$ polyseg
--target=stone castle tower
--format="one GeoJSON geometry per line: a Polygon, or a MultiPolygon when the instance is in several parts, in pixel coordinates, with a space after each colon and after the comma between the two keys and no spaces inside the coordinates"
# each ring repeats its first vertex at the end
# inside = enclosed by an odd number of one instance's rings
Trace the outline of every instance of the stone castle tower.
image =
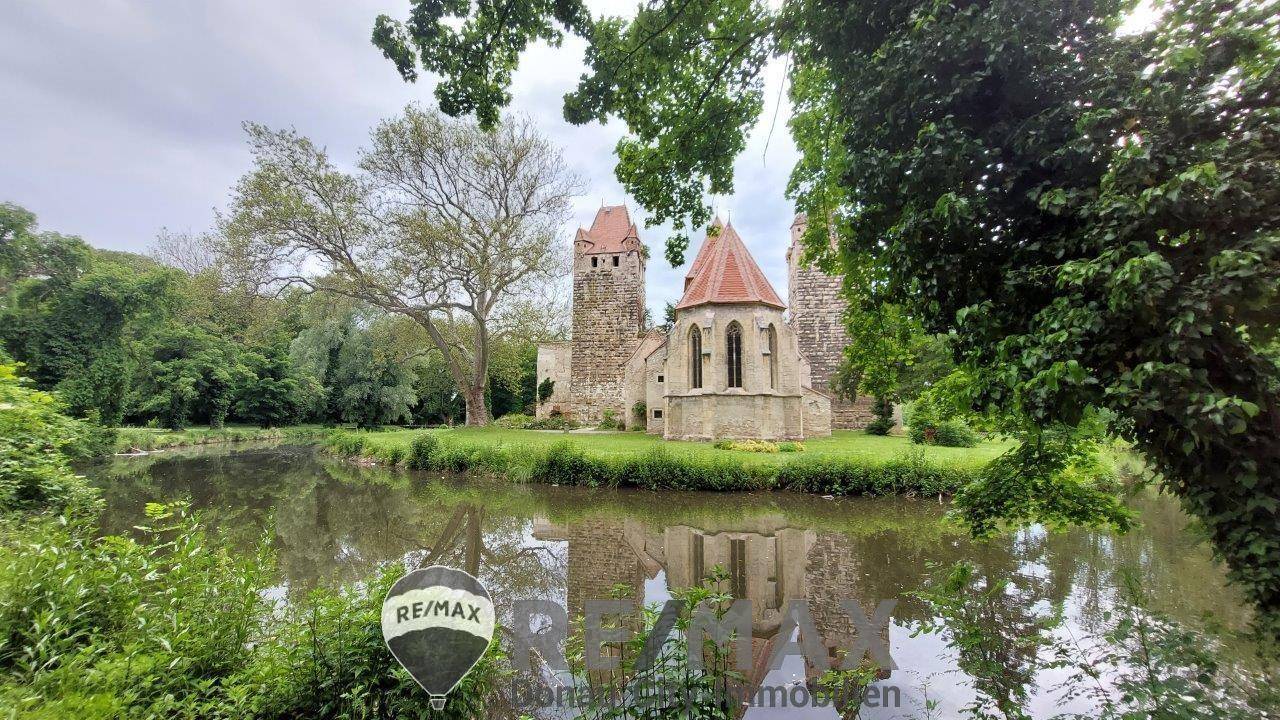
{"type": "MultiPolygon", "coordinates": [[[[831,382],[841,362],[843,349],[849,344],[849,337],[842,320],[847,304],[840,294],[841,279],[825,273],[814,265],[802,263],[804,249],[801,241],[807,227],[807,216],[800,212],[791,225],[791,243],[786,256],[788,268],[788,303],[790,311],[790,322],[796,333],[801,351],[809,361],[812,387],[832,395],[831,382]]],[[[831,405],[832,427],[850,429],[865,427],[874,418],[871,399],[861,397],[853,402],[833,397],[831,405]]]]}
{"type": "Polygon", "coordinates": [[[572,332],[568,362],[569,387],[568,408],[579,422],[597,422],[610,409],[619,420],[628,417],[624,407],[624,367],[640,342],[645,323],[645,250],[625,205],[600,207],[590,229],[578,229],[574,242],[572,332]]]}

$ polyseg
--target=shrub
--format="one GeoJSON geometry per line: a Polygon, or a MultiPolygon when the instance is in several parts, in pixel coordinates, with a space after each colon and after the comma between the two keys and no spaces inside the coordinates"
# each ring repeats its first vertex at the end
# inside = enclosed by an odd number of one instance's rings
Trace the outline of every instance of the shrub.
{"type": "Polygon", "coordinates": [[[787,490],[819,494],[840,495],[865,495],[952,494],[975,477],[970,471],[934,465],[907,458],[876,464],[865,464],[855,461],[820,458],[794,461],[781,467],[778,474],[777,486],[787,490]]]}
{"type": "Polygon", "coordinates": [[[763,453],[777,453],[779,450],[779,446],[773,442],[758,440],[720,440],[713,444],[716,449],[763,453]]]}
{"type": "Polygon", "coordinates": [[[494,421],[495,426],[507,429],[527,429],[531,427],[535,421],[535,418],[525,414],[517,413],[509,413],[494,421]]]}
{"type": "Polygon", "coordinates": [[[552,445],[547,451],[536,457],[531,467],[529,479],[533,482],[566,485],[577,485],[591,487],[610,487],[616,485],[616,476],[609,464],[599,458],[588,457],[584,451],[575,443],[565,440],[552,445]]]}
{"type": "Polygon", "coordinates": [[[375,453],[375,457],[384,464],[393,466],[400,464],[407,454],[405,448],[398,444],[390,444],[378,447],[375,453]]]}
{"type": "Polygon", "coordinates": [[[876,397],[872,407],[875,418],[866,426],[865,430],[868,434],[881,436],[888,435],[895,425],[893,415],[893,403],[886,397],[876,397]]]}
{"type": "Polygon", "coordinates": [[[86,498],[89,493],[86,484],[70,470],[66,451],[77,447],[83,440],[85,424],[71,419],[62,413],[62,405],[55,396],[31,388],[16,373],[16,365],[0,364],[0,511],[58,509],[86,498]]]}
{"type": "Polygon", "coordinates": [[[535,420],[529,424],[527,429],[542,430],[568,430],[575,429],[579,426],[577,422],[567,418],[561,414],[553,413],[549,417],[535,420]]]}
{"type": "Polygon", "coordinates": [[[918,444],[934,445],[952,447],[973,447],[979,442],[979,436],[966,422],[960,419],[950,419],[938,422],[931,422],[917,417],[909,428],[909,435],[911,442],[918,444]]]}
{"type": "Polygon", "coordinates": [[[424,432],[415,437],[410,446],[407,462],[408,467],[414,469],[427,469],[431,467],[432,458],[440,444],[439,438],[434,433],[424,432]]]}
{"type": "Polygon", "coordinates": [[[262,718],[474,718],[486,716],[485,701],[505,667],[498,643],[499,632],[483,658],[450,695],[444,711],[426,711],[427,696],[386,650],[381,627],[381,600],[406,567],[394,563],[373,576],[363,589],[318,590],[286,609],[275,630],[274,641],[262,646],[234,689],[245,694],[246,716],[262,718]]]}
{"type": "Polygon", "coordinates": [[[554,393],[555,382],[552,378],[548,377],[542,380],[537,387],[537,396],[539,404],[547,402],[554,393]]]}
{"type": "Polygon", "coordinates": [[[115,717],[168,717],[200,715],[200,708],[217,709],[227,716],[238,716],[228,687],[252,659],[255,639],[271,612],[262,591],[272,583],[268,575],[270,556],[264,549],[246,556],[209,537],[200,526],[173,506],[150,505],[142,541],[116,537],[99,538],[92,523],[48,517],[39,518],[21,529],[6,525],[0,551],[0,634],[4,639],[0,662],[8,681],[27,690],[9,697],[30,714],[56,716],[76,707],[115,717]]]}
{"type": "Polygon", "coordinates": [[[670,453],[659,446],[641,455],[629,457],[621,461],[617,469],[617,484],[624,486],[633,486],[646,489],[740,491],[767,489],[772,486],[773,467],[751,467],[727,458],[708,458],[670,453]]]}
{"type": "Polygon", "coordinates": [[[965,421],[957,419],[950,419],[942,422],[937,426],[933,444],[950,447],[972,447],[978,444],[979,438],[977,434],[965,421]]]}
{"type": "Polygon", "coordinates": [[[617,417],[615,412],[611,409],[607,408],[603,410],[601,422],[598,425],[598,429],[605,430],[615,430],[622,429],[622,421],[617,417]]]}
{"type": "Polygon", "coordinates": [[[496,642],[450,697],[444,713],[428,712],[428,697],[386,651],[380,624],[382,598],[405,567],[393,563],[368,579],[340,589],[318,591],[280,606],[265,592],[274,582],[273,560],[265,545],[247,555],[207,532],[177,506],[149,506],[150,521],[139,539],[99,536],[92,521],[50,517],[0,517],[0,704],[10,717],[145,718],[230,718],[483,717],[485,700],[504,667],[496,642]]]}
{"type": "Polygon", "coordinates": [[[331,451],[336,454],[349,457],[359,456],[364,449],[365,438],[362,434],[354,432],[338,431],[329,434],[325,441],[325,446],[331,451]]]}
{"type": "Polygon", "coordinates": [[[802,442],[796,442],[789,441],[778,443],[778,451],[785,453],[804,452],[806,449],[802,442]]]}

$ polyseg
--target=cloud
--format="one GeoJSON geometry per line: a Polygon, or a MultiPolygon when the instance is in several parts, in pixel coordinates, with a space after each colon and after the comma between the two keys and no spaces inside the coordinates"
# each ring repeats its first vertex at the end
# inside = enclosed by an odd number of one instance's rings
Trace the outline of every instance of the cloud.
{"type": "MultiPolygon", "coordinates": [[[[111,0],[95,3],[6,3],[0,11],[0,98],[4,98],[3,124],[0,128],[0,200],[20,203],[39,215],[42,227],[79,235],[96,246],[143,252],[161,227],[200,230],[210,226],[214,208],[225,204],[230,187],[250,167],[240,123],[247,120],[295,128],[328,148],[337,163],[350,164],[373,124],[413,101],[433,102],[431,79],[405,84],[369,40],[373,20],[380,12],[403,18],[409,7],[405,0],[362,0],[339,3],[235,0],[207,4],[111,0]]],[[[639,214],[613,176],[613,147],[624,131],[620,124],[571,126],[561,118],[562,97],[582,74],[582,41],[570,37],[562,48],[533,47],[514,78],[512,110],[533,116],[542,131],[562,147],[586,189],[563,236],[568,244],[577,225],[589,223],[600,203],[626,202],[639,214]]],[[[769,68],[765,114],[737,165],[735,195],[716,199],[779,292],[785,295],[785,252],[793,209],[782,193],[796,154],[786,130],[786,99],[764,150],[782,77],[781,66],[769,68]]],[[[661,252],[669,227],[641,231],[652,250],[647,294],[653,315],[660,319],[664,302],[679,299],[684,270],[668,268],[661,252]]],[[[630,13],[632,2],[593,4],[595,12],[630,13]]]]}

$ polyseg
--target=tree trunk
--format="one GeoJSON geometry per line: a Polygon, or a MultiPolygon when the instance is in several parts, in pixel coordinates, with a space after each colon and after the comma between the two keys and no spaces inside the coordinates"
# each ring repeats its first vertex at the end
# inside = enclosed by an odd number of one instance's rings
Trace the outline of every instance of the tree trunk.
{"type": "Polygon", "coordinates": [[[473,387],[467,389],[464,398],[466,409],[466,426],[481,426],[488,425],[492,419],[485,403],[484,387],[473,387]]]}

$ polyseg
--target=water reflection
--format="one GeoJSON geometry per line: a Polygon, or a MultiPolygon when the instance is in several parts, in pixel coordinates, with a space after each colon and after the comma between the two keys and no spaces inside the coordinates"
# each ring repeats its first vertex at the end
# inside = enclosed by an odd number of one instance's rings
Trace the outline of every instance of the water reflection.
{"type": "MultiPolygon", "coordinates": [[[[924,618],[925,606],[908,594],[922,587],[933,568],[968,559],[985,583],[1008,582],[1008,590],[971,611],[981,623],[1000,632],[1001,643],[988,658],[1006,669],[1000,686],[980,688],[996,700],[1029,698],[1036,710],[1053,709],[1053,697],[1037,688],[1025,635],[1047,608],[1062,605],[1070,628],[1094,630],[1114,596],[1121,568],[1133,568],[1158,607],[1183,620],[1210,613],[1229,626],[1244,626],[1248,616],[1172,503],[1156,496],[1137,499],[1145,525],[1124,537],[1081,531],[1058,533],[1030,530],[977,544],[943,521],[944,508],[931,500],[833,500],[784,494],[680,494],[587,490],[408,475],[331,460],[306,447],[266,447],[249,449],[172,452],[99,464],[84,470],[105,493],[104,529],[123,534],[142,522],[145,502],[186,498],[234,543],[247,547],[267,536],[277,554],[281,585],[289,593],[365,577],[377,564],[400,558],[463,567],[482,578],[505,614],[516,599],[552,599],[578,615],[586,599],[605,598],[620,584],[637,600],[665,600],[669,588],[697,584],[719,565],[729,573],[724,590],[753,601],[753,682],[810,682],[823,670],[791,657],[781,670],[767,673],[762,661],[782,639],[783,615],[791,599],[807,599],[814,624],[830,656],[852,642],[855,629],[837,603],[853,598],[869,611],[882,599],[898,599],[888,637],[898,669],[883,681],[901,685],[906,707],[881,711],[885,717],[910,713],[926,683],[947,717],[973,698],[954,671],[966,661],[950,655],[936,636],[911,637],[910,629],[924,618]]],[[[788,717],[835,716],[827,709],[785,713],[788,717]]]]}

